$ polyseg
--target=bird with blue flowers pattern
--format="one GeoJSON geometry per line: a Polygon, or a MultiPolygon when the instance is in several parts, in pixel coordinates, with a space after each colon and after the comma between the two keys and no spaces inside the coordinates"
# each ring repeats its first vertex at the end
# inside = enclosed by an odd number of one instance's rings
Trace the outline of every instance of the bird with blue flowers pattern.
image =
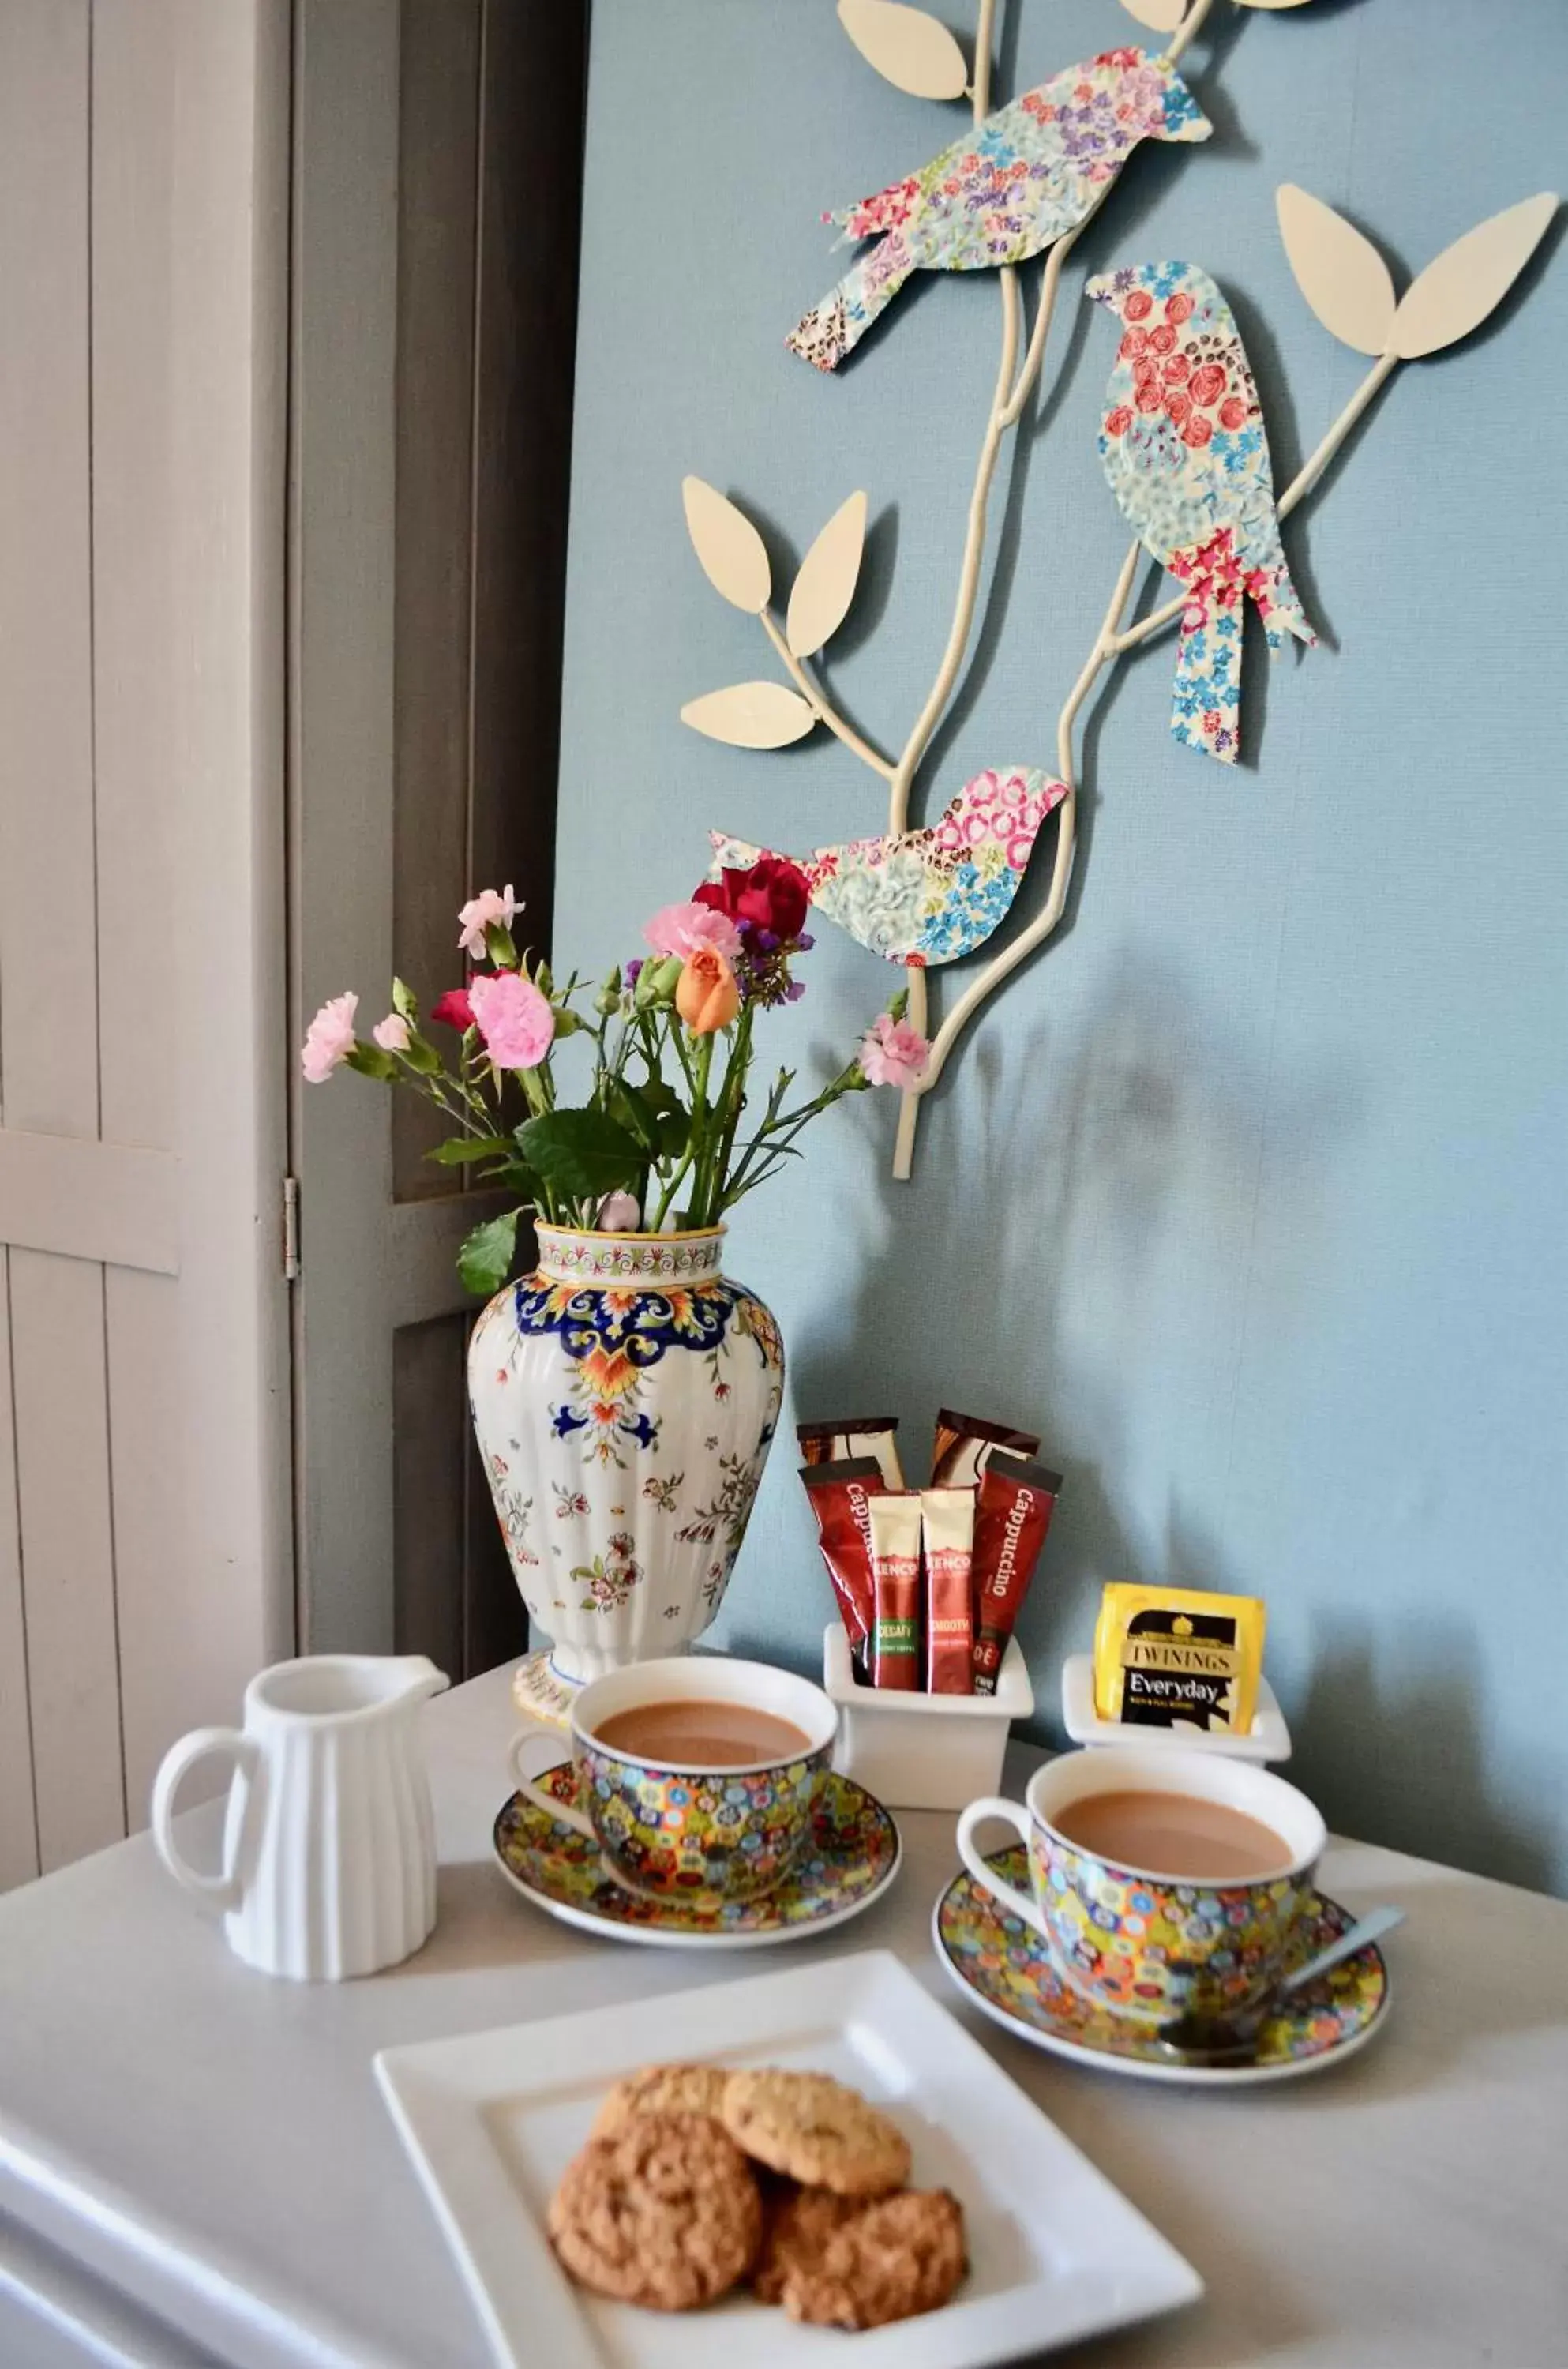
{"type": "Polygon", "coordinates": [[[845,239],[876,239],[830,294],[802,319],[785,342],[824,372],[834,370],[916,269],[969,270],[1021,263],[1040,253],[1086,219],[1135,146],[1145,138],[1190,143],[1207,139],[1212,130],[1171,61],[1122,47],[1070,68],[998,110],[915,173],[825,220],[840,223],[845,239]]]}
{"type": "Polygon", "coordinates": [[[1105,475],[1124,516],[1152,556],[1187,587],[1180,627],[1171,729],[1178,740],[1231,764],[1237,761],[1244,606],[1250,598],[1263,615],[1271,652],[1279,649],[1288,632],[1310,646],[1316,640],[1291,580],[1281,541],[1268,448],[1256,388],[1232,312],[1210,277],[1196,265],[1177,261],[1122,269],[1088,281],[1084,293],[1112,310],[1124,325],[1098,441],[1105,475]]]}

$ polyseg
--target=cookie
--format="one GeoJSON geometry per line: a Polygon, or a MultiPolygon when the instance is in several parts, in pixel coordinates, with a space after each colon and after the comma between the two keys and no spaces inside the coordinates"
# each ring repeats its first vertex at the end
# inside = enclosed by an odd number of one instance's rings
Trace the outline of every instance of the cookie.
{"type": "Polygon", "coordinates": [[[647,2066],[617,2082],[605,2097],[590,2134],[595,2138],[614,2134],[635,2114],[656,2112],[718,2116],[727,2076],[721,2067],[701,2064],[670,2064],[647,2066]]]}
{"type": "Polygon", "coordinates": [[[757,2185],[745,2157],[717,2122],[705,2116],[638,2112],[612,2135],[591,2138],[566,2171],[549,2208],[546,2225],[557,2256],[571,2276],[602,2295],[648,2307],[674,2312],[706,2305],[736,2283],[750,2270],[760,2245],[761,2211],[757,2185]]]}
{"type": "Polygon", "coordinates": [[[858,2093],[825,2075],[765,2069],[732,2073],[726,2083],[721,2106],[723,2124],[745,2153],[807,2185],[826,2188],[842,2195],[877,2195],[898,2187],[908,2178],[910,2159],[908,2144],[897,2127],[858,2093]]]}
{"type": "Polygon", "coordinates": [[[751,2287],[761,2301],[772,2305],[781,2304],[792,2272],[816,2261],[831,2233],[850,2215],[862,2209],[861,2203],[821,2187],[801,2187],[774,2173],[768,2175],[775,2189],[772,2196],[764,2192],[763,2229],[761,2251],[751,2279],[751,2287]]]}
{"type": "Polygon", "coordinates": [[[936,2309],[949,2300],[967,2268],[961,2207],[949,2192],[907,2191],[851,2208],[814,2249],[794,2249],[783,2281],[783,2304],[791,2319],[853,2330],[868,2329],[936,2309]]]}

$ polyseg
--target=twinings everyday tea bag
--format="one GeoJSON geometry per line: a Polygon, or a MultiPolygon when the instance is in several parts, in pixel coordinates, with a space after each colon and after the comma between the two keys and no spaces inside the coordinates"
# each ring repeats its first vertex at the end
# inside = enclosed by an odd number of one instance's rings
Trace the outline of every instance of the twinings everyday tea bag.
{"type": "Polygon", "coordinates": [[[868,1497],[875,1596],[875,1623],[872,1641],[872,1683],[878,1688],[920,1691],[919,1615],[921,1533],[921,1500],[918,1492],[885,1493],[868,1497]]]}
{"type": "Polygon", "coordinates": [[[879,1465],[885,1489],[902,1492],[906,1486],[898,1454],[895,1436],[898,1427],[897,1416],[833,1419],[796,1425],[797,1437],[804,1459],[807,1465],[874,1456],[879,1465]]]}
{"type": "Polygon", "coordinates": [[[876,1459],[864,1458],[807,1465],[800,1472],[818,1524],[819,1546],[853,1654],[862,1654],[870,1637],[876,1613],[868,1499],[883,1489],[881,1471],[876,1459]]]}
{"type": "Polygon", "coordinates": [[[973,1487],[994,1453],[1027,1460],[1039,1453],[1039,1437],[989,1421],[941,1408],[936,1418],[931,1485],[941,1487],[973,1487]]]}
{"type": "Polygon", "coordinates": [[[971,1694],[974,1689],[973,1652],[972,1550],[976,1501],[975,1490],[964,1488],[928,1488],[920,1492],[925,1573],[925,1691],[935,1694],[971,1694]]]}
{"type": "Polygon", "coordinates": [[[1252,1730],[1265,1640],[1265,1607],[1262,1599],[1162,1586],[1112,1582],[1104,1586],[1096,1628],[1093,1662],[1095,1707],[1101,1720],[1155,1726],[1189,1725],[1243,1735],[1252,1730]]]}
{"type": "Polygon", "coordinates": [[[1002,1456],[984,1468],[978,1487],[973,1562],[976,1633],[973,1654],[976,1694],[994,1695],[1001,1661],[1045,1541],[1063,1477],[1039,1465],[1002,1456]]]}

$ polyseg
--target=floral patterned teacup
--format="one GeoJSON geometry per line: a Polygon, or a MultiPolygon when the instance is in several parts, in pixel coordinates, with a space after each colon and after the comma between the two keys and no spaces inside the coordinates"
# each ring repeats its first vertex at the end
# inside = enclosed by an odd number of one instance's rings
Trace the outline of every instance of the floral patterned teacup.
{"type": "Polygon", "coordinates": [[[1027,1789],[1026,1806],[993,1796],[970,1804],[960,1816],[957,1838],[961,1857],[973,1879],[1044,1937],[1064,1978],[1089,2001],[1116,2016],[1158,2023],[1182,2017],[1234,2014],[1266,1997],[1290,1966],[1296,1928],[1312,1891],[1314,1871],[1326,1837],[1316,1808],[1297,1789],[1253,1765],[1179,1749],[1143,1749],[1128,1745],[1067,1753],[1039,1768],[1027,1789]],[[1092,1795],[1132,1792],[1194,1796],[1228,1806],[1270,1828],[1282,1843],[1281,1865],[1255,1880],[1173,1878],[1155,1870],[1126,1866],[1069,1839],[1053,1822],[1092,1795]],[[1011,1823],[1028,1847],[1032,1897],[1001,1880],[973,1840],[976,1827],[990,1818],[1011,1823]]]}
{"type": "Polygon", "coordinates": [[[549,1760],[560,1758],[559,1734],[526,1730],[514,1740],[509,1757],[523,1797],[598,1844],[607,1871],[618,1883],[646,1897],[703,1906],[744,1903],[771,1892],[791,1874],[810,1835],[812,1812],[820,1778],[830,1766],[837,1725],[837,1710],[819,1687],[771,1665],[715,1656],[662,1658],[612,1672],[585,1686],[573,1705],[571,1741],[580,1806],[565,1805],[532,1780],[549,1760]],[[617,1715],[647,1706],[731,1703],[786,1722],[805,1740],[800,1751],[736,1766],[704,1767],[603,1743],[597,1730],[617,1715]]]}

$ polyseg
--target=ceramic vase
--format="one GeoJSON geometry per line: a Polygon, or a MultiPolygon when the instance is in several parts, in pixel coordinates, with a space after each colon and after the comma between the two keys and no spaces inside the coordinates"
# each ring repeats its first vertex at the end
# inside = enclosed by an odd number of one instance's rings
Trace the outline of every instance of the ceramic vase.
{"type": "Polygon", "coordinates": [[[470,1343],[468,1374],[474,1424],[511,1565],[532,1624],[552,1641],[550,1654],[520,1677],[520,1698],[540,1716],[559,1717],[564,1695],[609,1670],[684,1651],[715,1617],[743,1537],[782,1402],[784,1359],[778,1327],[763,1303],[721,1273],[724,1228],[666,1236],[583,1231],[538,1224],[538,1267],[495,1296],[477,1321],[470,1343]]]}

